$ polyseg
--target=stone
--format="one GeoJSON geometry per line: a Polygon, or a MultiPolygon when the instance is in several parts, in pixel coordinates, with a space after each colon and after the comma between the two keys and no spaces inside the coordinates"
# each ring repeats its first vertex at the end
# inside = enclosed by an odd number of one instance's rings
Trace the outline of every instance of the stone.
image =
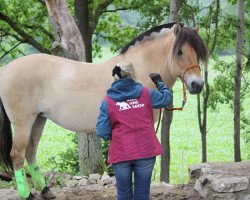
{"type": "Polygon", "coordinates": [[[248,194],[244,196],[243,199],[244,200],[250,200],[250,194],[248,194]]]}
{"type": "Polygon", "coordinates": [[[110,178],[110,176],[105,172],[104,172],[101,178],[101,180],[108,178],[110,178]]]}
{"type": "Polygon", "coordinates": [[[83,176],[73,176],[72,179],[79,180],[83,178],[83,176]]]}
{"type": "Polygon", "coordinates": [[[105,172],[104,173],[101,178],[101,181],[103,186],[110,185],[114,183],[113,179],[105,172]]]}
{"type": "Polygon", "coordinates": [[[237,199],[242,200],[250,200],[250,192],[249,191],[245,192],[246,191],[242,192],[237,192],[236,197],[237,195],[237,199]]]}
{"type": "Polygon", "coordinates": [[[92,184],[94,185],[89,185],[85,187],[86,190],[93,191],[100,191],[102,188],[102,186],[98,184],[92,184]]]}
{"type": "Polygon", "coordinates": [[[65,183],[66,187],[73,188],[78,184],[78,181],[76,180],[66,180],[68,179],[64,180],[64,185],[65,183]]]}
{"type": "Polygon", "coordinates": [[[208,196],[211,192],[211,190],[209,186],[208,185],[204,186],[202,184],[200,180],[197,180],[194,185],[194,188],[203,198],[208,196]]]}
{"type": "Polygon", "coordinates": [[[102,180],[103,186],[110,185],[114,183],[113,180],[114,179],[109,178],[104,179],[103,182],[102,180]]]}
{"type": "Polygon", "coordinates": [[[162,183],[161,181],[161,186],[165,188],[173,188],[174,186],[163,181],[162,183]]]}
{"type": "Polygon", "coordinates": [[[72,176],[66,173],[63,173],[60,175],[57,176],[64,178],[62,179],[71,180],[72,178],[72,176]]]}
{"type": "Polygon", "coordinates": [[[51,187],[57,184],[57,179],[55,175],[56,174],[50,174],[47,181],[47,186],[50,187],[51,187]]]}
{"type": "Polygon", "coordinates": [[[87,186],[88,184],[88,179],[84,178],[82,178],[82,179],[78,181],[78,186],[82,187],[83,186],[87,186]]]}
{"type": "Polygon", "coordinates": [[[213,194],[211,200],[237,200],[236,196],[232,193],[222,193],[224,194],[220,193],[221,194],[216,193],[218,194],[213,194]]]}
{"type": "Polygon", "coordinates": [[[229,178],[221,178],[217,180],[214,180],[211,184],[211,189],[216,192],[233,192],[245,190],[248,188],[249,184],[249,180],[245,177],[231,177],[229,178]]]}
{"type": "Polygon", "coordinates": [[[195,183],[195,180],[199,178],[201,175],[201,171],[202,165],[191,165],[191,167],[190,165],[188,169],[190,180],[192,183],[195,183]]]}
{"type": "Polygon", "coordinates": [[[100,176],[97,172],[96,174],[90,174],[89,177],[89,181],[92,182],[96,182],[100,180],[101,178],[101,174],[100,176]]]}
{"type": "Polygon", "coordinates": [[[161,185],[161,183],[159,182],[154,182],[152,183],[151,184],[151,189],[160,187],[161,185]]]}

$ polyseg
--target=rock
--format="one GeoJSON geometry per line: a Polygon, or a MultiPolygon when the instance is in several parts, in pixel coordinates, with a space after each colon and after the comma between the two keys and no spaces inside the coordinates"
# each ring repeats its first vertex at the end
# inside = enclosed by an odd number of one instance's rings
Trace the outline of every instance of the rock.
{"type": "Polygon", "coordinates": [[[221,178],[217,180],[214,180],[211,184],[211,189],[216,192],[233,192],[245,190],[248,188],[249,184],[249,180],[245,177],[239,177],[241,178],[235,177],[232,177],[228,178],[221,178]]]}
{"type": "Polygon", "coordinates": [[[163,181],[162,183],[161,181],[161,186],[167,188],[173,188],[174,186],[163,181]]]}
{"type": "Polygon", "coordinates": [[[86,186],[87,186],[89,181],[87,180],[89,179],[83,178],[82,179],[78,181],[78,185],[79,187],[86,186]]]}
{"type": "Polygon", "coordinates": [[[244,200],[250,200],[250,194],[248,194],[244,196],[243,199],[244,200]]]}
{"type": "Polygon", "coordinates": [[[103,186],[110,185],[114,183],[113,179],[105,172],[104,173],[101,178],[102,184],[103,186]]]}
{"type": "Polygon", "coordinates": [[[105,171],[101,178],[101,180],[103,180],[107,178],[111,178],[110,177],[105,171]]]}
{"type": "Polygon", "coordinates": [[[73,176],[72,179],[79,180],[83,178],[83,176],[73,176]]]}
{"type": "Polygon", "coordinates": [[[159,182],[155,182],[151,183],[151,190],[153,188],[157,188],[161,186],[161,183],[159,182]]]}
{"type": "Polygon", "coordinates": [[[66,186],[67,187],[73,188],[74,187],[78,184],[78,181],[76,180],[66,180],[68,179],[64,180],[64,183],[66,186]]]}
{"type": "Polygon", "coordinates": [[[191,165],[191,167],[190,165],[188,169],[190,180],[189,178],[189,183],[193,184],[197,181],[195,180],[198,179],[201,175],[201,171],[202,165],[191,165]]]}
{"type": "Polygon", "coordinates": [[[209,186],[205,186],[204,188],[200,180],[197,180],[195,183],[194,188],[198,193],[199,191],[199,193],[202,197],[206,197],[210,194],[211,190],[209,186]]]}
{"type": "Polygon", "coordinates": [[[250,191],[245,191],[247,192],[243,191],[245,192],[237,192],[236,197],[238,198],[236,199],[243,200],[250,200],[250,191]]]}
{"type": "Polygon", "coordinates": [[[94,191],[100,191],[102,188],[103,187],[98,184],[92,184],[94,185],[89,185],[85,187],[87,189],[85,190],[94,191]]]}
{"type": "Polygon", "coordinates": [[[101,174],[100,176],[97,172],[96,174],[90,174],[89,177],[90,184],[94,184],[98,182],[100,180],[101,176],[101,174]]]}
{"type": "Polygon", "coordinates": [[[63,173],[60,175],[58,176],[64,178],[62,179],[71,180],[72,178],[72,176],[68,174],[64,173],[63,173]]]}
{"type": "Polygon", "coordinates": [[[219,193],[221,194],[216,193],[218,194],[214,194],[213,193],[212,198],[209,198],[209,200],[212,199],[210,200],[237,200],[236,196],[232,193],[225,193],[223,194],[219,193]]]}
{"type": "Polygon", "coordinates": [[[174,187],[170,184],[168,184],[163,181],[164,182],[155,182],[151,184],[151,188],[170,188],[174,187]]]}
{"type": "Polygon", "coordinates": [[[55,174],[50,174],[47,181],[47,186],[50,187],[51,187],[57,184],[57,178],[55,174]]]}

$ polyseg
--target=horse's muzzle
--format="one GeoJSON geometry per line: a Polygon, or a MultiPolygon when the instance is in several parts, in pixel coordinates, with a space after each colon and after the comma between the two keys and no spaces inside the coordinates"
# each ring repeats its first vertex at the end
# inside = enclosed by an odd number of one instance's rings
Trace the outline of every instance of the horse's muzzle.
{"type": "Polygon", "coordinates": [[[198,94],[202,91],[204,83],[202,80],[202,82],[198,82],[195,81],[191,82],[189,90],[190,94],[198,94]]]}

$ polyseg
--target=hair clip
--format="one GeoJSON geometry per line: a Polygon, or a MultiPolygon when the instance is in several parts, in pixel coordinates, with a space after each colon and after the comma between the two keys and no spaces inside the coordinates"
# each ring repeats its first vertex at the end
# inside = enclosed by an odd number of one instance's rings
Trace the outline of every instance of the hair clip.
{"type": "Polygon", "coordinates": [[[115,76],[116,73],[121,80],[122,77],[121,72],[121,68],[119,66],[115,66],[113,70],[112,71],[112,76],[115,76]]]}

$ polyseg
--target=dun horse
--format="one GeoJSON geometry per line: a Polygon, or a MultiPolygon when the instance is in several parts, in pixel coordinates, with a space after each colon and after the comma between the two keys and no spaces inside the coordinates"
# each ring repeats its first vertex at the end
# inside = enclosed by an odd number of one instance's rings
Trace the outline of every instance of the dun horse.
{"type": "Polygon", "coordinates": [[[77,132],[94,132],[100,103],[106,92],[113,80],[111,75],[113,67],[118,63],[122,61],[129,61],[135,66],[138,80],[145,85],[152,88],[154,86],[147,74],[154,72],[160,73],[163,79],[171,90],[178,77],[182,79],[191,94],[196,94],[200,93],[203,87],[203,82],[199,66],[200,61],[207,62],[207,50],[196,29],[186,27],[182,27],[177,24],[171,23],[152,28],[139,36],[123,48],[118,55],[105,62],[96,64],[75,61],[50,55],[42,54],[37,54],[25,56],[17,59],[10,63],[0,71],[0,162],[4,168],[13,165],[17,183],[18,193],[21,198],[32,198],[23,168],[25,159],[27,160],[35,189],[41,191],[45,198],[50,198],[51,192],[47,187],[43,177],[36,162],[36,157],[37,147],[47,118],[65,128],[77,132]],[[11,128],[10,123],[14,126],[14,138],[12,146],[11,128]]]}

